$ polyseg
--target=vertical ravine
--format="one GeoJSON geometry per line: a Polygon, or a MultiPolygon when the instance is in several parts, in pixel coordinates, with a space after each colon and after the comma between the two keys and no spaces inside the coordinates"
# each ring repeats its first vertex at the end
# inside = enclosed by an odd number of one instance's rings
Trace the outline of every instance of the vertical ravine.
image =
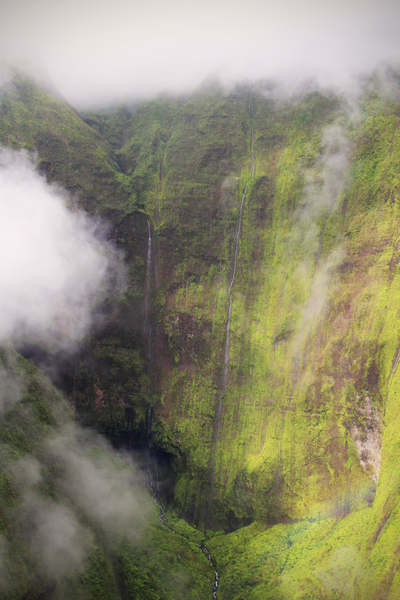
{"type": "MultiPolygon", "coordinates": [[[[230,340],[231,321],[233,305],[232,289],[234,285],[237,269],[240,234],[241,232],[243,208],[249,184],[249,181],[244,188],[241,200],[235,242],[234,267],[228,291],[229,302],[228,317],[226,331],[226,335],[221,392],[219,399],[216,416],[216,427],[214,441],[212,460],[212,467],[209,498],[208,503],[208,517],[210,514],[211,508],[211,504],[214,488],[216,464],[216,458],[221,427],[222,403],[225,395],[228,378],[229,368],[230,340]]],[[[248,108],[249,116],[251,123],[251,181],[254,177],[255,171],[254,146],[254,132],[253,117],[251,107],[251,89],[249,95],[248,108]]]]}

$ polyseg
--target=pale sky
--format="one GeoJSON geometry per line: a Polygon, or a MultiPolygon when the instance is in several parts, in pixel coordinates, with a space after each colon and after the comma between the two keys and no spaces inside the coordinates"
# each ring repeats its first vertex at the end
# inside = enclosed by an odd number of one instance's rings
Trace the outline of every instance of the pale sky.
{"type": "Polygon", "coordinates": [[[279,76],[289,78],[318,76],[325,83],[345,83],[354,72],[372,69],[381,59],[400,63],[400,2],[396,0],[299,0],[240,0],[147,0],[71,0],[65,3],[54,0],[2,0],[0,11],[0,51],[7,60],[18,55],[43,64],[60,92],[78,108],[92,102],[104,103],[125,97],[149,95],[165,90],[176,92],[190,91],[210,74],[217,74],[226,78],[241,78],[254,79],[279,76]]]}

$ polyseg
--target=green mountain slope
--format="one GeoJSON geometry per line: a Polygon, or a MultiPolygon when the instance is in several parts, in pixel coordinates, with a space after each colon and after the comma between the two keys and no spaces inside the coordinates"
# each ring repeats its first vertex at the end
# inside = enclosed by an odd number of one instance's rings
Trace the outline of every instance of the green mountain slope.
{"type": "MultiPolygon", "coordinates": [[[[86,124],[75,113],[34,88],[33,83],[17,81],[4,92],[0,122],[2,143],[37,150],[41,169],[79,196],[83,207],[113,219],[113,238],[124,253],[127,270],[127,291],[106,308],[105,328],[89,337],[75,363],[64,370],[64,385],[80,419],[106,433],[115,443],[152,449],[164,464],[165,498],[171,510],[199,528],[226,531],[209,542],[221,578],[217,598],[396,598],[398,594],[397,526],[398,469],[397,376],[400,330],[398,315],[399,285],[398,195],[400,151],[398,102],[385,96],[372,80],[365,89],[360,115],[354,118],[342,98],[312,91],[296,99],[275,101],[267,86],[238,87],[228,92],[214,84],[179,102],[166,98],[142,104],[131,117],[122,108],[106,121],[102,115],[85,115],[86,124]],[[232,310],[225,386],[224,367],[231,282],[232,310]],[[41,145],[41,136],[52,134],[66,146],[41,145]],[[75,162],[71,162],[67,148],[74,149],[75,162]]],[[[196,541],[196,530],[189,530],[190,544],[196,541]]]]}

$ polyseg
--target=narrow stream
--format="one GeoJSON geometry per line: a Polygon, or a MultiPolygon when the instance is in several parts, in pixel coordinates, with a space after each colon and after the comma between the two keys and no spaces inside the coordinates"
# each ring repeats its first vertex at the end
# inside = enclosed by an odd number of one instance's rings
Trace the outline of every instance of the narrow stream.
{"type": "Polygon", "coordinates": [[[250,121],[251,119],[251,155],[252,159],[251,166],[251,179],[255,178],[254,177],[255,171],[255,167],[254,146],[254,129],[252,112],[251,107],[251,91],[250,89],[248,106],[250,121]]]}
{"type": "MultiPolygon", "coordinates": [[[[161,491],[158,473],[157,463],[155,459],[152,460],[149,452],[147,463],[147,467],[145,473],[145,478],[146,486],[150,490],[152,498],[160,510],[159,519],[160,523],[175,535],[175,531],[164,522],[165,512],[163,506],[159,500],[159,495],[161,491]],[[154,468],[154,474],[152,471],[152,465],[154,468]]],[[[214,582],[204,574],[204,575],[210,583],[212,587],[213,597],[212,595],[213,600],[217,600],[217,593],[219,578],[215,565],[211,556],[210,552],[205,545],[199,544],[199,547],[204,556],[209,560],[214,572],[214,582]]],[[[181,559],[182,557],[178,552],[178,558],[181,559]]]]}
{"type": "MultiPolygon", "coordinates": [[[[236,236],[234,260],[234,267],[230,284],[228,291],[229,303],[228,318],[226,332],[226,339],[224,357],[223,374],[221,390],[217,411],[217,420],[213,453],[213,462],[210,491],[208,505],[208,513],[210,513],[211,504],[215,479],[216,461],[216,457],[221,426],[222,401],[225,395],[228,377],[229,369],[230,337],[231,321],[233,305],[232,289],[235,281],[237,266],[239,243],[242,221],[243,208],[248,188],[249,181],[244,189],[241,201],[236,236]]],[[[251,179],[254,179],[255,170],[254,147],[254,133],[253,118],[251,108],[251,91],[250,89],[248,106],[249,116],[251,123],[251,179]]]]}

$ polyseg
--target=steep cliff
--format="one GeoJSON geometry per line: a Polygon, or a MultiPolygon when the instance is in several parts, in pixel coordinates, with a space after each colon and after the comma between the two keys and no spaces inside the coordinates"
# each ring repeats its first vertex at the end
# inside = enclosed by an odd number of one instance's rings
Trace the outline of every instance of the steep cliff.
{"type": "MultiPolygon", "coordinates": [[[[159,98],[134,109],[80,116],[20,77],[3,90],[0,135],[3,144],[35,150],[39,167],[74,194],[85,209],[111,219],[110,237],[124,253],[127,270],[127,288],[123,295],[103,305],[103,326],[88,338],[78,357],[61,366],[63,386],[75,408],[78,419],[107,434],[115,444],[152,451],[163,471],[165,499],[173,512],[202,530],[224,530],[209,542],[220,575],[219,598],[395,598],[398,593],[397,525],[398,467],[397,365],[400,352],[398,196],[400,151],[398,98],[373,77],[366,82],[357,108],[330,92],[306,91],[297,97],[278,99],[269,83],[225,90],[217,84],[202,87],[188,99],[159,98]]],[[[397,90],[397,75],[390,73],[389,82],[397,90]]]]}

